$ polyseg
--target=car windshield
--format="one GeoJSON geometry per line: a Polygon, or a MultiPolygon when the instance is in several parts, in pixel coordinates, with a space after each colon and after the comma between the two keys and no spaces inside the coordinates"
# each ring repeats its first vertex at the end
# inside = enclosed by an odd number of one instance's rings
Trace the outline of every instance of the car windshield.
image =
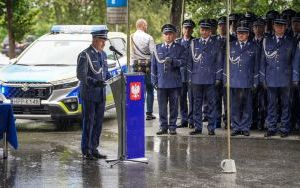
{"type": "MultiPolygon", "coordinates": [[[[37,65],[41,66],[54,65],[60,66],[61,65],[71,66],[77,64],[77,58],[79,53],[90,45],[90,41],[65,41],[61,40],[59,41],[38,41],[31,46],[26,52],[21,55],[16,64],[23,65],[37,65]]],[[[113,54],[109,49],[109,45],[110,47],[109,41],[107,41],[105,47],[104,51],[107,53],[108,59],[113,59],[113,54]]]]}

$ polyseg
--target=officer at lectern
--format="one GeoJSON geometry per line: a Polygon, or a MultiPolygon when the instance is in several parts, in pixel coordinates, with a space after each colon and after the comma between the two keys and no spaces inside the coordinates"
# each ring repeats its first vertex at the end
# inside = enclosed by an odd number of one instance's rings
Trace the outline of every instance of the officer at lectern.
{"type": "Polygon", "coordinates": [[[105,27],[92,32],[92,44],[88,48],[84,50],[78,55],[77,66],[77,77],[80,81],[80,97],[82,100],[83,112],[82,110],[83,118],[83,130],[82,135],[81,146],[82,154],[84,158],[92,160],[99,159],[104,159],[107,157],[98,151],[99,141],[102,129],[103,118],[104,116],[106,94],[105,87],[105,81],[111,77],[108,71],[107,56],[105,52],[103,51],[107,37],[108,29],[105,27]]]}

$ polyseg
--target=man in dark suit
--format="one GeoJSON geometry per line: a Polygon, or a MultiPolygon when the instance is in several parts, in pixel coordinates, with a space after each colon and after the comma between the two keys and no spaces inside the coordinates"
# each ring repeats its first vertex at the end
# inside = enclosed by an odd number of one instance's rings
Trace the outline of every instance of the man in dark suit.
{"type": "Polygon", "coordinates": [[[82,136],[81,147],[82,153],[84,157],[91,160],[96,159],[106,158],[106,156],[99,153],[98,149],[101,132],[105,108],[105,101],[106,97],[105,86],[105,82],[110,76],[108,71],[107,60],[107,54],[103,51],[107,38],[107,34],[108,30],[106,27],[91,33],[93,38],[92,43],[88,48],[84,50],[78,55],[77,66],[77,77],[80,81],[80,98],[82,99],[83,111],[83,131],[82,136]]]}

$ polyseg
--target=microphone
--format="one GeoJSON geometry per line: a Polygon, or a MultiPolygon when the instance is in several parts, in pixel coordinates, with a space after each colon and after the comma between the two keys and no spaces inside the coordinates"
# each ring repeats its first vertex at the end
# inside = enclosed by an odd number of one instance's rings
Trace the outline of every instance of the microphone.
{"type": "Polygon", "coordinates": [[[114,46],[110,46],[109,49],[110,51],[114,52],[120,56],[123,56],[123,54],[118,51],[114,46]]]}

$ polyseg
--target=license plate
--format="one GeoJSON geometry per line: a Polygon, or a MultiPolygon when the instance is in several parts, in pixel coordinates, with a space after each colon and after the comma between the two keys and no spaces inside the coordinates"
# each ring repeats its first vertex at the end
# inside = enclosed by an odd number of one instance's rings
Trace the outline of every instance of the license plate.
{"type": "Polygon", "coordinates": [[[13,98],[12,100],[12,104],[17,105],[31,105],[36,106],[41,104],[40,101],[40,99],[32,98],[13,98]]]}

